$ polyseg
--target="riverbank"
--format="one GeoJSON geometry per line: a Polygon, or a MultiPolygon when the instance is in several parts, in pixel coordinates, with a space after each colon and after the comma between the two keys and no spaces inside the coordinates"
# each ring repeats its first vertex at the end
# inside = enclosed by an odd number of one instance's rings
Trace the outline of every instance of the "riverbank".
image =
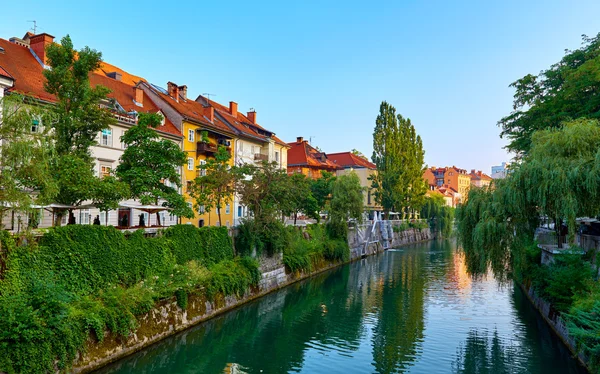
{"type": "Polygon", "coordinates": [[[127,339],[108,333],[101,343],[87,340],[85,353],[74,362],[73,371],[77,373],[87,373],[138,351],[163,339],[274,291],[288,286],[299,281],[355,260],[384,251],[389,248],[431,240],[432,236],[429,229],[416,229],[412,228],[395,233],[391,224],[382,222],[377,229],[370,231],[369,225],[362,225],[350,230],[348,237],[351,258],[347,261],[321,261],[310,271],[299,271],[287,274],[280,257],[260,259],[261,279],[258,286],[250,289],[242,297],[230,296],[218,296],[211,302],[205,296],[189,295],[186,310],[180,308],[175,297],[160,301],[154,308],[138,317],[138,328],[127,339]],[[363,244],[368,234],[368,245],[363,244]]]}
{"type": "Polygon", "coordinates": [[[593,372],[589,365],[589,359],[577,349],[577,344],[574,338],[570,336],[564,320],[563,320],[550,303],[539,297],[531,286],[527,287],[525,284],[519,283],[520,287],[531,303],[544,320],[550,327],[556,335],[583,366],[591,373],[593,372]]]}

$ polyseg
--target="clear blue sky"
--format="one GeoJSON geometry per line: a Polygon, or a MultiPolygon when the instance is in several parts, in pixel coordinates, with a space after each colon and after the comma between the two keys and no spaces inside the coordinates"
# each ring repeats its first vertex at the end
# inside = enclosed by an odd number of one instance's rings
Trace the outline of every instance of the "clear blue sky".
{"type": "Polygon", "coordinates": [[[241,110],[256,108],[258,122],[288,142],[297,136],[313,137],[313,144],[330,153],[357,148],[370,157],[372,150],[372,131],[380,102],[385,99],[412,121],[424,142],[429,166],[455,165],[468,169],[477,168],[490,173],[490,167],[508,159],[496,122],[511,111],[513,90],[507,85],[528,73],[538,73],[560,59],[566,48],[578,48],[582,34],[594,35],[600,31],[600,0],[493,1],[411,1],[381,2],[358,1],[331,2],[313,1],[238,2],[234,1],[104,1],[82,6],[75,1],[28,1],[24,4],[14,0],[2,5],[0,37],[22,36],[31,25],[28,20],[37,20],[40,32],[48,32],[59,39],[68,33],[78,48],[88,45],[101,51],[106,61],[163,86],[169,81],[188,86],[189,97],[211,92],[219,102],[237,101],[241,110]]]}

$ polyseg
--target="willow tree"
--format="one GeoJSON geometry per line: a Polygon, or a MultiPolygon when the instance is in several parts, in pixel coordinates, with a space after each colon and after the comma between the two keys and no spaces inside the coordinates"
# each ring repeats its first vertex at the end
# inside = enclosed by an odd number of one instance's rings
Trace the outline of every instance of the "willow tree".
{"type": "Polygon", "coordinates": [[[373,154],[372,159],[377,167],[377,173],[370,177],[376,202],[382,206],[387,217],[392,209],[406,213],[413,209],[419,209],[422,204],[427,187],[422,177],[424,169],[424,152],[422,142],[410,120],[400,115],[396,115],[396,109],[385,101],[380,106],[380,112],[377,117],[373,137],[373,154]]]}

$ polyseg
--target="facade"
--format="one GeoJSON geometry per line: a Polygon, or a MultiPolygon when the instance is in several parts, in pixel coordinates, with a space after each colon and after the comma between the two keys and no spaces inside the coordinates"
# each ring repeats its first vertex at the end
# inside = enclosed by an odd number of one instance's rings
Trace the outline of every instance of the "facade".
{"type": "MultiPolygon", "coordinates": [[[[252,110],[245,115],[238,111],[238,103],[230,101],[228,107],[202,96],[200,96],[195,100],[205,106],[214,108],[215,115],[224,123],[228,125],[235,135],[233,142],[234,142],[233,163],[238,166],[246,164],[260,165],[263,162],[272,162],[276,163],[278,168],[287,170],[287,154],[290,147],[272,132],[264,128],[258,124],[256,111],[252,110]]],[[[236,226],[241,223],[241,219],[248,217],[248,209],[241,203],[238,195],[234,195],[233,200],[233,224],[236,226]]]]}
{"type": "MultiPolygon", "coordinates": [[[[100,84],[110,88],[112,92],[108,95],[111,102],[106,104],[117,120],[116,124],[98,134],[98,144],[92,147],[91,151],[95,164],[95,170],[99,176],[107,175],[117,166],[124,149],[120,139],[124,132],[137,122],[137,114],[143,112],[161,113],[159,109],[150,98],[133,82],[144,80],[104,62],[99,69],[90,75],[90,84],[95,85],[100,84]]],[[[7,93],[19,93],[35,99],[41,104],[53,104],[58,100],[44,90],[45,78],[43,74],[46,64],[45,48],[54,41],[54,37],[48,34],[34,35],[28,32],[23,39],[13,38],[8,41],[0,38],[0,71],[8,74],[13,80],[14,84],[8,89],[7,93]]],[[[143,215],[146,226],[157,225],[156,216],[132,207],[141,204],[131,200],[123,202],[124,206],[117,211],[111,211],[106,214],[91,206],[86,209],[74,210],[75,222],[81,224],[92,224],[95,217],[99,217],[102,224],[129,226],[136,226],[139,222],[139,217],[143,215]]],[[[170,121],[166,120],[157,131],[162,138],[181,144],[182,137],[180,132],[170,121]]],[[[51,209],[40,209],[41,220],[40,227],[52,226],[53,216],[51,209]]],[[[15,221],[26,222],[27,216],[21,217],[17,211],[3,221],[5,227],[15,227],[15,221]]],[[[164,210],[161,214],[161,225],[170,225],[178,223],[178,217],[170,215],[164,210]]],[[[42,124],[32,124],[32,132],[37,132],[37,126],[42,124]]],[[[4,73],[0,78],[0,84],[3,84],[4,73]]]]}
{"type": "Polygon", "coordinates": [[[491,171],[491,178],[494,179],[501,179],[505,178],[508,172],[508,168],[509,166],[510,165],[505,162],[498,166],[492,166],[491,171]]]}
{"type": "Polygon", "coordinates": [[[301,173],[307,176],[308,178],[317,179],[321,177],[321,172],[324,171],[330,172],[335,174],[338,170],[343,170],[342,166],[338,165],[331,160],[329,160],[327,154],[318,150],[310,145],[303,137],[298,137],[296,142],[287,144],[291,147],[288,151],[288,159],[287,170],[288,174],[301,173]]]}
{"type": "Polygon", "coordinates": [[[371,181],[369,177],[377,173],[376,165],[365,159],[353,154],[352,152],[344,152],[340,153],[331,153],[327,155],[328,159],[339,166],[343,167],[343,169],[335,171],[338,176],[348,174],[353,172],[357,174],[364,189],[364,202],[365,210],[369,212],[377,211],[378,212],[382,211],[382,207],[376,204],[371,181]]]}
{"type": "MultiPolygon", "coordinates": [[[[215,115],[214,107],[198,102],[187,97],[187,85],[180,86],[168,81],[166,90],[158,86],[143,82],[139,85],[153,100],[169,120],[184,136],[182,148],[187,155],[187,164],[183,166],[182,178],[183,194],[189,206],[193,208],[195,215],[193,219],[182,218],[182,224],[192,224],[199,227],[206,226],[214,226],[219,224],[219,215],[216,208],[208,212],[204,206],[196,206],[189,192],[194,179],[203,171],[197,169],[217,152],[218,146],[225,146],[232,156],[235,151],[235,133],[230,128],[219,116],[215,115]]],[[[233,226],[233,214],[232,203],[228,203],[220,214],[223,226],[233,226]]],[[[233,156],[230,160],[230,165],[233,166],[233,156]]]]}
{"type": "Polygon", "coordinates": [[[428,184],[436,186],[439,188],[446,186],[457,192],[460,195],[459,202],[463,202],[467,198],[471,183],[471,178],[465,169],[461,169],[454,166],[448,167],[441,168],[433,167],[426,169],[423,177],[430,183],[428,184]]]}
{"type": "Polygon", "coordinates": [[[493,179],[489,176],[481,171],[476,171],[472,169],[470,174],[469,174],[471,178],[471,185],[477,187],[486,187],[490,185],[493,179]]]}

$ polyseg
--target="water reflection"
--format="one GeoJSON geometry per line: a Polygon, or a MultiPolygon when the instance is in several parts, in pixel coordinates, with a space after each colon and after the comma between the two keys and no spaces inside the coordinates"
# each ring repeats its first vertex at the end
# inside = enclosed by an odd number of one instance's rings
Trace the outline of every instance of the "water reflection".
{"type": "Polygon", "coordinates": [[[338,373],[457,372],[461,373],[500,372],[536,372],[553,373],[580,372],[577,365],[523,298],[519,291],[509,287],[501,288],[491,275],[473,280],[468,276],[464,258],[456,249],[454,243],[447,241],[414,246],[368,258],[315,277],[272,294],[177,335],[101,370],[105,373],[283,373],[292,372],[315,373],[338,373]]]}

